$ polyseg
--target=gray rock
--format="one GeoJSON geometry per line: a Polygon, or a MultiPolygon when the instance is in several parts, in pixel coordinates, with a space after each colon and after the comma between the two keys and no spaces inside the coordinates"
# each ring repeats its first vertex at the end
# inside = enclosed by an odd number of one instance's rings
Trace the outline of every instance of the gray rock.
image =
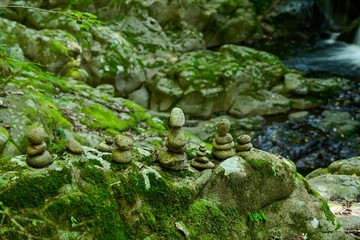
{"type": "Polygon", "coordinates": [[[235,146],[235,150],[236,152],[249,151],[253,148],[253,145],[251,143],[247,143],[245,144],[239,144],[235,146]]]}
{"type": "Polygon", "coordinates": [[[182,127],[185,123],[185,116],[183,112],[180,108],[173,108],[170,114],[170,118],[169,123],[170,127],[174,128],[178,128],[182,127]]]}
{"type": "Polygon", "coordinates": [[[298,95],[307,95],[309,91],[308,86],[308,80],[299,74],[295,73],[289,73],[284,75],[284,91],[290,93],[298,95]]]}
{"type": "Polygon", "coordinates": [[[325,174],[327,175],[322,175],[312,178],[308,180],[309,184],[315,189],[327,200],[348,200],[350,201],[357,198],[360,194],[360,179],[358,176],[344,175],[335,175],[325,174]]]}

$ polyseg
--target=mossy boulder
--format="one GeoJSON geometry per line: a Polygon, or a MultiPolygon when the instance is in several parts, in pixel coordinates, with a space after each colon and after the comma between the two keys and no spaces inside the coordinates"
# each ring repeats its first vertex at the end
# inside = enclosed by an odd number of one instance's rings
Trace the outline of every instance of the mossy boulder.
{"type": "Polygon", "coordinates": [[[44,169],[35,169],[27,166],[24,154],[13,158],[1,158],[0,176],[0,207],[5,214],[2,224],[1,238],[19,239],[22,235],[60,239],[145,239],[183,239],[185,234],[197,239],[267,239],[278,236],[288,239],[303,233],[317,239],[342,239],[345,233],[328,210],[327,204],[314,194],[305,181],[297,175],[294,166],[287,160],[259,150],[226,160],[219,165],[214,171],[209,169],[201,172],[190,168],[180,171],[165,170],[152,160],[153,149],[135,147],[132,151],[134,160],[125,166],[111,161],[110,153],[102,153],[92,148],[84,147],[84,155],[74,155],[66,153],[54,156],[54,163],[44,169]],[[253,222],[248,215],[257,212],[261,207],[269,222],[253,222]],[[225,198],[219,198],[219,189],[211,187],[216,183],[223,182],[221,190],[225,193],[234,193],[225,198]],[[282,219],[294,220],[291,225],[282,219]],[[19,230],[13,219],[23,227],[19,230]],[[243,185],[239,179],[246,179],[243,185]],[[311,211],[303,206],[311,206],[311,211]]]}
{"type": "Polygon", "coordinates": [[[208,198],[216,199],[220,202],[232,207],[237,208],[244,214],[258,210],[275,201],[288,197],[294,191],[295,187],[293,178],[296,171],[294,164],[290,161],[262,151],[261,150],[253,149],[254,150],[237,153],[240,155],[228,159],[222,162],[215,168],[214,173],[203,190],[203,197],[208,198]]]}
{"type": "Polygon", "coordinates": [[[176,63],[171,66],[164,67],[150,80],[146,83],[151,93],[150,102],[150,109],[161,111],[166,111],[172,108],[175,104],[185,112],[191,115],[201,117],[208,117],[215,113],[226,112],[234,103],[237,95],[241,93],[256,91],[260,89],[268,89],[280,83],[281,77],[286,70],[285,68],[277,58],[266,53],[257,51],[249,48],[231,45],[221,47],[220,52],[202,51],[187,53],[181,55],[176,63]]]}

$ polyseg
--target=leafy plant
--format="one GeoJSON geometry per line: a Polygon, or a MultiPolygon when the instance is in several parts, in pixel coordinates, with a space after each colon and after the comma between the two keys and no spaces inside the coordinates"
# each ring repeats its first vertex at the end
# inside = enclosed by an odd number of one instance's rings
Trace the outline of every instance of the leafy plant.
{"type": "Polygon", "coordinates": [[[13,8],[17,8],[34,10],[44,12],[60,15],[67,17],[69,20],[73,20],[80,25],[81,28],[87,31],[89,31],[91,26],[94,25],[100,25],[104,24],[102,21],[97,18],[97,16],[87,12],[82,12],[74,10],[70,10],[70,9],[62,11],[63,10],[50,10],[39,8],[29,6],[13,5],[10,4],[11,1],[9,1],[8,5],[4,6],[0,6],[0,9],[13,8]]]}
{"type": "Polygon", "coordinates": [[[253,213],[249,212],[247,215],[250,220],[250,221],[258,223],[259,222],[264,221],[268,221],[268,219],[262,210],[258,210],[260,211],[253,213]]]}

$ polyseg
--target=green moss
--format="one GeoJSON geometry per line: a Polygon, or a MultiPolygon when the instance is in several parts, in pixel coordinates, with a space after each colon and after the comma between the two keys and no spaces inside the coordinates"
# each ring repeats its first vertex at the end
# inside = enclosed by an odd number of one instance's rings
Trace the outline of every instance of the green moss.
{"type": "Polygon", "coordinates": [[[331,211],[327,202],[324,198],[320,197],[320,202],[321,200],[322,204],[321,206],[325,215],[327,220],[331,221],[334,225],[336,224],[336,220],[334,215],[331,211]]]}
{"type": "Polygon", "coordinates": [[[185,217],[184,221],[191,234],[191,237],[195,239],[228,239],[232,236],[231,231],[236,231],[238,237],[242,237],[245,239],[245,233],[247,228],[244,219],[237,213],[236,209],[230,209],[224,210],[220,208],[220,204],[214,200],[206,199],[197,199],[190,205],[189,210],[185,213],[184,217],[185,217]],[[244,234],[241,236],[241,231],[244,234]]]}
{"type": "Polygon", "coordinates": [[[59,190],[63,185],[71,182],[71,176],[69,170],[65,169],[59,171],[50,171],[48,175],[34,176],[21,176],[19,180],[14,183],[10,185],[0,193],[0,199],[5,205],[14,209],[26,208],[43,206],[47,198],[53,197],[57,195],[59,190]]]}
{"type": "Polygon", "coordinates": [[[250,165],[253,168],[257,170],[263,169],[263,168],[271,166],[270,165],[270,161],[272,160],[256,159],[252,159],[248,161],[247,161],[250,165]]]}
{"type": "Polygon", "coordinates": [[[81,122],[91,128],[98,130],[107,129],[111,129],[117,131],[118,133],[126,130],[136,123],[132,118],[126,120],[118,118],[114,112],[102,105],[94,102],[91,106],[87,105],[82,107],[82,111],[85,115],[81,122]]]}

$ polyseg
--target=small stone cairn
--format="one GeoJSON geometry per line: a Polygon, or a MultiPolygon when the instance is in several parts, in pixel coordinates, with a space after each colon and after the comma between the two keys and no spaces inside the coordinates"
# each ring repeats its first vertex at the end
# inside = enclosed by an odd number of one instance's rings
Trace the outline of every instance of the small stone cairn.
{"type": "Polygon", "coordinates": [[[222,118],[218,124],[217,133],[212,143],[213,147],[212,150],[212,154],[216,159],[220,160],[224,160],[231,157],[235,155],[236,153],[234,149],[235,144],[233,141],[233,137],[228,133],[231,125],[228,119],[222,118]]]}
{"type": "Polygon", "coordinates": [[[99,151],[104,152],[112,152],[114,148],[113,145],[113,139],[109,136],[105,138],[105,141],[101,142],[97,148],[99,151]]]}
{"type": "Polygon", "coordinates": [[[250,151],[253,147],[253,146],[251,142],[251,137],[249,135],[243,134],[245,135],[240,135],[240,136],[236,138],[237,145],[235,147],[236,152],[250,151]]]}
{"type": "Polygon", "coordinates": [[[200,143],[199,149],[196,154],[195,159],[191,161],[191,166],[197,169],[210,169],[215,167],[215,164],[210,161],[209,160],[206,155],[206,150],[205,145],[203,142],[201,145],[200,143]]]}
{"type": "Polygon", "coordinates": [[[115,138],[115,145],[116,145],[112,152],[112,159],[114,162],[126,164],[124,163],[130,163],[132,160],[132,155],[131,151],[130,151],[133,145],[133,141],[130,137],[123,135],[117,135],[115,138]]]}
{"type": "Polygon", "coordinates": [[[70,138],[66,144],[66,147],[68,151],[74,154],[82,154],[83,152],[83,148],[81,144],[77,141],[75,139],[71,138],[71,140],[70,138]]]}
{"type": "Polygon", "coordinates": [[[44,130],[41,128],[35,128],[30,130],[27,137],[28,137],[29,145],[27,148],[27,154],[26,161],[29,166],[36,168],[41,168],[45,167],[49,165],[53,162],[53,160],[50,154],[46,149],[47,145],[44,141],[44,130]]]}
{"type": "Polygon", "coordinates": [[[187,157],[185,153],[186,147],[186,140],[183,132],[181,127],[185,124],[185,117],[183,111],[179,108],[173,108],[170,114],[169,124],[171,128],[168,134],[167,139],[165,144],[166,148],[162,148],[158,153],[158,160],[161,165],[166,168],[173,170],[182,170],[188,166],[186,162],[187,161],[187,157]]]}

